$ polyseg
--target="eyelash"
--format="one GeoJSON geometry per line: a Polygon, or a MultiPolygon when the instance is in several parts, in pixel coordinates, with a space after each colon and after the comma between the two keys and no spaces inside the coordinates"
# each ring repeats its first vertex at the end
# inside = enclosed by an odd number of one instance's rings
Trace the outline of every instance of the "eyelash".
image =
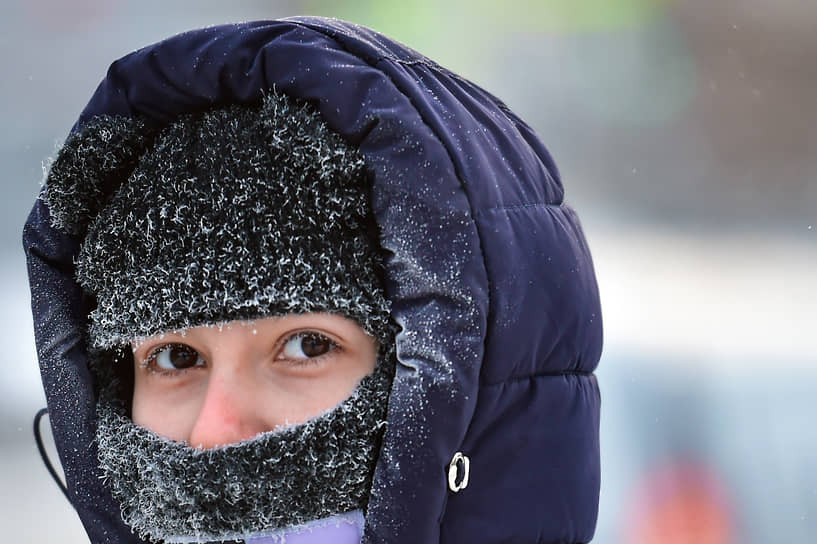
{"type": "MultiPolygon", "coordinates": [[[[294,332],[277,343],[276,349],[279,355],[275,357],[275,361],[285,361],[294,366],[306,366],[320,363],[327,357],[332,355],[341,348],[337,343],[325,334],[312,330],[294,332]],[[331,347],[326,353],[312,357],[287,359],[280,356],[285,346],[291,341],[299,338],[317,338],[327,341],[331,347]]],[[[143,368],[152,373],[164,376],[181,376],[189,371],[202,367],[198,366],[176,369],[166,369],[159,367],[156,363],[156,358],[162,351],[175,347],[185,348],[197,353],[199,352],[187,344],[176,342],[170,342],[153,347],[139,364],[143,368]]]]}
{"type": "Polygon", "coordinates": [[[277,348],[280,355],[287,344],[294,339],[301,339],[316,338],[329,343],[330,347],[327,352],[314,357],[298,358],[289,359],[276,357],[276,360],[283,360],[294,366],[305,366],[322,363],[324,359],[333,355],[341,348],[338,344],[328,336],[317,331],[311,330],[300,331],[295,332],[286,337],[279,342],[277,348]]]}
{"type": "Polygon", "coordinates": [[[159,367],[156,363],[156,359],[159,354],[165,350],[175,347],[183,348],[191,350],[197,353],[199,352],[187,344],[176,342],[161,344],[151,349],[146,357],[139,363],[141,367],[152,373],[164,376],[179,376],[200,367],[194,366],[186,368],[174,369],[167,369],[159,367]]]}

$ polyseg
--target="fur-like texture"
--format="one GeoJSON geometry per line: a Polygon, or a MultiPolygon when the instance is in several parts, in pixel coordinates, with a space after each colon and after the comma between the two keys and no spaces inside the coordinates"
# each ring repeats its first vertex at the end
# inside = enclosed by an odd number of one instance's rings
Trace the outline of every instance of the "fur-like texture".
{"type": "Polygon", "coordinates": [[[160,542],[203,542],[238,539],[247,534],[259,534],[366,507],[373,470],[379,452],[395,358],[393,343],[382,353],[375,372],[363,379],[351,397],[326,413],[305,423],[274,430],[242,443],[204,450],[169,440],[133,423],[125,416],[113,394],[113,387],[103,394],[98,407],[99,422],[97,434],[100,467],[122,510],[123,519],[140,537],[160,542]]]}
{"type": "Polygon", "coordinates": [[[233,539],[247,533],[271,530],[365,507],[380,445],[394,364],[394,332],[380,278],[381,256],[369,208],[365,165],[359,153],[329,129],[310,105],[271,93],[258,105],[235,105],[180,117],[155,135],[140,122],[102,117],[74,136],[55,162],[45,195],[55,227],[84,236],[76,263],[77,282],[97,300],[88,322],[92,365],[100,386],[97,435],[100,467],[128,525],[143,538],[167,542],[197,542],[233,539]],[[379,363],[374,374],[365,377],[350,399],[307,423],[276,430],[244,443],[205,451],[169,440],[131,422],[126,413],[130,391],[119,390],[114,353],[122,353],[130,342],[167,331],[294,313],[334,312],[354,319],[380,343],[379,363]]]}
{"type": "Polygon", "coordinates": [[[155,135],[155,130],[147,126],[141,119],[120,117],[97,117],[80,132],[70,134],[51,166],[43,197],[49,207],[52,225],[64,231],[81,237],[85,236],[88,226],[135,167],[155,135]]]}
{"type": "MultiPolygon", "coordinates": [[[[91,347],[104,349],[163,332],[244,319],[307,312],[341,313],[358,321],[368,332],[376,336],[387,329],[388,306],[378,277],[381,261],[368,205],[366,167],[359,153],[329,129],[310,105],[271,93],[260,106],[235,105],[182,117],[160,131],[127,179],[91,223],[77,259],[77,279],[84,289],[96,296],[97,306],[90,316],[91,347]]],[[[56,217],[94,214],[87,202],[103,198],[108,187],[99,185],[102,174],[80,175],[89,162],[74,156],[75,167],[69,168],[63,151],[56,161],[58,178],[72,176],[76,187],[46,193],[51,210],[61,210],[56,217]],[[72,212],[69,200],[73,194],[83,195],[72,212]]],[[[112,153],[94,146],[108,146],[114,139],[99,137],[97,125],[72,138],[72,146],[93,157],[112,153]]],[[[106,171],[121,171],[109,165],[106,171]]]]}

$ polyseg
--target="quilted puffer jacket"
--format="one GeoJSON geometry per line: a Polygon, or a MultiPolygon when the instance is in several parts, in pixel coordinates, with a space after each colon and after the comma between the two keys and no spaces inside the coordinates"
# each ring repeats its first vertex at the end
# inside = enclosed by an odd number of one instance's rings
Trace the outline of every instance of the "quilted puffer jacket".
{"type": "MultiPolygon", "coordinates": [[[[593,372],[601,355],[602,329],[599,296],[591,257],[576,214],[564,201],[564,190],[555,163],[535,132],[493,95],[408,48],[364,27],[336,20],[306,17],[212,27],[185,33],[144,48],[115,61],[74,127],[76,131],[96,115],[142,116],[159,125],[182,113],[224,103],[258,101],[269,88],[314,103],[330,127],[360,149],[371,173],[373,206],[386,258],[386,289],[395,321],[402,329],[397,338],[398,368],[391,393],[387,427],[366,518],[364,543],[583,543],[591,540],[596,524],[599,488],[599,388],[593,372]]],[[[48,206],[38,199],[24,228],[37,347],[53,432],[67,480],[68,494],[93,543],[140,542],[121,520],[119,508],[98,473],[95,439],[95,400],[83,333],[89,308],[72,272],[80,241],[50,227],[48,206]]]]}

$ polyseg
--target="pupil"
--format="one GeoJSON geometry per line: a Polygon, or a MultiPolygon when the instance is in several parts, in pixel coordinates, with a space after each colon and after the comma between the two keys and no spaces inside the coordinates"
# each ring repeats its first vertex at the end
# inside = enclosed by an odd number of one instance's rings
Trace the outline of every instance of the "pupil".
{"type": "Polygon", "coordinates": [[[169,356],[172,365],[180,369],[193,367],[197,361],[198,357],[197,352],[185,347],[172,347],[169,356]]]}
{"type": "Polygon", "coordinates": [[[302,352],[309,357],[315,357],[323,354],[329,351],[330,343],[328,339],[317,336],[304,337],[302,341],[302,352]]]}

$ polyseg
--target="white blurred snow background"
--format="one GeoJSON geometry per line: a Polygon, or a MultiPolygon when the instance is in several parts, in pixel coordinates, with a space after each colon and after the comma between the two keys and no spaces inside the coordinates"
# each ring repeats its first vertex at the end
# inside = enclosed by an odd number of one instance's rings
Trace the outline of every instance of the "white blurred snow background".
{"type": "Polygon", "coordinates": [[[817,62],[817,4],[809,0],[721,0],[712,4],[671,0],[513,1],[501,4],[486,0],[416,1],[204,1],[0,0],[0,159],[3,197],[0,201],[0,342],[0,527],[5,540],[19,542],[87,542],[82,527],[41,464],[31,433],[31,418],[44,401],[35,356],[20,230],[42,179],[41,165],[64,137],[112,60],[134,49],[180,31],[208,24],[309,13],[348,18],[388,33],[493,91],[536,128],[561,168],[568,199],[581,215],[594,257],[603,300],[605,349],[598,373],[602,394],[602,493],[596,543],[689,542],[708,544],[814,541],[817,528],[817,288],[817,62]]]}

